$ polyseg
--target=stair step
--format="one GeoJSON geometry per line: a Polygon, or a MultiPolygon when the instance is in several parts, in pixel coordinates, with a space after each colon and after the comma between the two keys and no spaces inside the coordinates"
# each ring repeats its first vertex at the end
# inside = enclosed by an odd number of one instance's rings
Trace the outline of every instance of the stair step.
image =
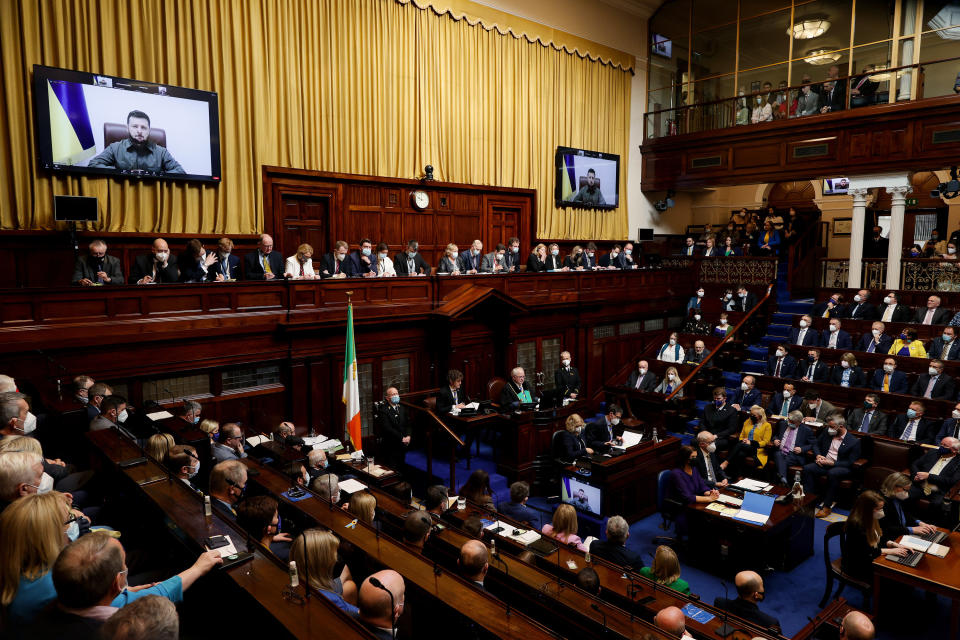
{"type": "Polygon", "coordinates": [[[799,302],[794,300],[783,302],[778,302],[778,310],[780,313],[784,313],[796,315],[808,313],[811,311],[813,305],[812,301],[808,302],[804,301],[799,302]]]}
{"type": "Polygon", "coordinates": [[[790,326],[792,325],[794,317],[792,314],[780,312],[779,311],[771,314],[771,322],[774,324],[778,324],[790,326]]]}
{"type": "Polygon", "coordinates": [[[789,336],[792,327],[788,325],[772,324],[768,326],[766,337],[784,338],[789,336]]]}
{"type": "Polygon", "coordinates": [[[758,345],[754,345],[747,348],[746,350],[753,360],[765,360],[768,356],[769,350],[766,348],[758,345]]]}
{"type": "Polygon", "coordinates": [[[696,400],[694,404],[698,412],[702,412],[705,407],[709,404],[710,404],[710,401],[702,400],[696,400]]]}
{"type": "Polygon", "coordinates": [[[786,336],[774,336],[769,335],[761,337],[761,344],[765,346],[771,346],[778,343],[782,342],[786,336]]]}
{"type": "Polygon", "coordinates": [[[741,366],[742,372],[746,374],[746,373],[763,375],[766,370],[766,363],[758,360],[744,360],[741,366]]]}

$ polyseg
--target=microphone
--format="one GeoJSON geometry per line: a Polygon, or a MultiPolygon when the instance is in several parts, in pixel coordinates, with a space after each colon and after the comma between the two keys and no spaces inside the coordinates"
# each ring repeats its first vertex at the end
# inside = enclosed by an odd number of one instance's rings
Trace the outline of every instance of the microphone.
{"type": "Polygon", "coordinates": [[[301,532],[301,539],[303,543],[303,550],[304,562],[303,573],[306,599],[309,599],[311,586],[309,580],[308,560],[309,554],[307,548],[305,530],[301,532]]]}
{"type": "MultiPolygon", "coordinates": [[[[491,549],[491,556],[500,562],[504,570],[505,575],[508,581],[509,579],[509,567],[505,560],[501,557],[494,544],[491,549]]],[[[505,599],[504,601],[506,605],[505,613],[508,617],[511,612],[511,605],[509,599],[505,599]]]]}
{"type": "Polygon", "coordinates": [[[391,611],[390,615],[391,619],[391,625],[393,636],[391,637],[396,637],[395,607],[394,597],[391,591],[385,587],[381,581],[374,576],[370,576],[369,580],[372,586],[383,590],[387,592],[390,598],[391,606],[391,611]]]}
{"type": "Polygon", "coordinates": [[[607,618],[605,612],[595,603],[591,603],[590,608],[597,612],[602,616],[603,624],[604,635],[606,635],[609,631],[607,627],[607,618]]]}
{"type": "MultiPolygon", "coordinates": [[[[728,624],[728,612],[725,606],[723,609],[723,618],[721,626],[716,631],[716,633],[719,637],[724,638],[732,633],[736,630],[728,624]]],[[[729,604],[729,593],[727,584],[723,581],[721,581],[721,585],[724,589],[725,595],[725,599],[729,604]]]]}

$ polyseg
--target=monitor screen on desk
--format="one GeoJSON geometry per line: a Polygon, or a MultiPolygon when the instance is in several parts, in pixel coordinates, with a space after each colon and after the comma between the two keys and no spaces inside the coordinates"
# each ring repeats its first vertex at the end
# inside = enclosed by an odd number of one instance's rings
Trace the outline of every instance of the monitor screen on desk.
{"type": "Polygon", "coordinates": [[[589,512],[601,516],[602,493],[600,489],[585,483],[574,477],[564,476],[561,480],[561,498],[563,502],[573,505],[575,508],[589,512]]]}

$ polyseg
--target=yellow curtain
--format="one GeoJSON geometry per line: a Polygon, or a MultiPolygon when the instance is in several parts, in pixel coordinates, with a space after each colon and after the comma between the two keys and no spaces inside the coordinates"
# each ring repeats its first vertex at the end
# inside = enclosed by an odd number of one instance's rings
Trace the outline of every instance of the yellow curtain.
{"type": "Polygon", "coordinates": [[[0,3],[0,54],[5,62],[0,94],[0,134],[9,140],[9,153],[0,155],[0,229],[51,229],[53,194],[97,195],[102,205],[97,230],[169,233],[253,233],[263,229],[262,165],[399,177],[417,177],[426,163],[434,165],[439,180],[537,189],[538,237],[619,239],[627,237],[626,188],[631,76],[621,65],[498,30],[400,0],[98,0],[13,0],[0,3]],[[220,96],[221,186],[183,183],[141,182],[52,174],[38,169],[31,88],[33,63],[216,91],[220,96]],[[608,213],[554,208],[554,150],[559,144],[621,155],[620,209],[608,213]]]}

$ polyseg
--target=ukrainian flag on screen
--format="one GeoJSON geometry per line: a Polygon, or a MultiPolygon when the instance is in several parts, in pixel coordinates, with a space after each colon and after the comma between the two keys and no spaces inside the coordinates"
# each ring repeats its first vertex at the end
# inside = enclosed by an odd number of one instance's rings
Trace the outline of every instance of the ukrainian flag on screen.
{"type": "Polygon", "coordinates": [[[574,156],[571,154],[565,154],[563,157],[563,167],[561,171],[561,180],[562,200],[566,201],[571,199],[575,193],[572,185],[576,184],[574,166],[574,156]]]}
{"type": "Polygon", "coordinates": [[[83,91],[83,85],[77,83],[57,81],[48,81],[48,89],[52,159],[55,164],[75,165],[94,156],[96,151],[94,138],[83,91]]]}

